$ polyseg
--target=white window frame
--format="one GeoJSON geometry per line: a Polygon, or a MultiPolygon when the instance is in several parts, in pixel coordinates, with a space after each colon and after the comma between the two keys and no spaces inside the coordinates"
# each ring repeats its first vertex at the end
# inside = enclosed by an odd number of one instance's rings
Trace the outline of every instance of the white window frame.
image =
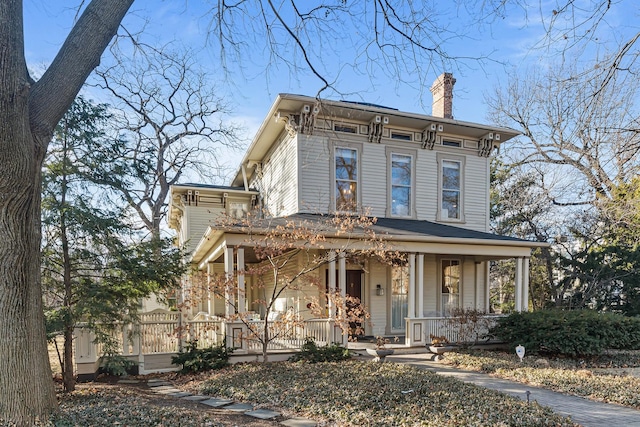
{"type": "Polygon", "coordinates": [[[465,223],[465,211],[464,207],[465,193],[465,180],[466,160],[465,156],[461,156],[451,155],[447,153],[437,153],[438,179],[437,216],[437,220],[443,222],[448,222],[465,223]],[[459,190],[458,211],[459,213],[458,218],[450,218],[447,214],[445,217],[442,205],[443,203],[443,191],[446,191],[443,187],[443,169],[445,160],[447,162],[455,162],[459,164],[460,177],[459,178],[460,186],[459,190]]]}
{"type": "Polygon", "coordinates": [[[443,292],[444,280],[445,280],[444,271],[444,262],[449,262],[449,266],[453,262],[457,262],[459,272],[458,283],[458,288],[456,305],[456,309],[462,307],[462,295],[463,283],[462,279],[463,261],[461,258],[449,257],[443,257],[438,259],[438,284],[438,310],[442,315],[446,316],[450,314],[448,307],[444,304],[444,295],[455,295],[457,294],[448,293],[443,292]]]}
{"type": "Polygon", "coordinates": [[[357,172],[356,180],[354,181],[356,185],[356,205],[353,210],[342,210],[338,212],[349,213],[356,213],[362,205],[362,155],[363,145],[360,143],[337,141],[332,141],[331,145],[330,168],[331,173],[330,204],[330,210],[337,213],[338,211],[336,196],[336,185],[337,181],[336,172],[336,153],[337,149],[342,149],[353,150],[356,152],[357,172]]]}
{"type": "Polygon", "coordinates": [[[401,324],[399,328],[394,328],[393,318],[394,314],[394,296],[404,296],[406,307],[407,317],[408,315],[409,283],[409,276],[410,274],[408,265],[400,265],[396,266],[390,266],[388,269],[389,284],[388,311],[388,328],[389,333],[398,333],[406,331],[406,324],[405,320],[406,316],[402,318],[401,324]],[[403,283],[406,293],[402,294],[394,294],[394,277],[396,273],[405,276],[406,283],[403,283]]]}
{"type": "Polygon", "coordinates": [[[417,150],[400,149],[391,147],[386,147],[387,167],[387,200],[386,217],[412,218],[416,218],[416,174],[417,150]],[[392,161],[394,155],[407,157],[411,157],[411,176],[409,202],[409,209],[407,215],[399,215],[393,213],[393,198],[392,191],[394,187],[392,177],[392,161]]]}

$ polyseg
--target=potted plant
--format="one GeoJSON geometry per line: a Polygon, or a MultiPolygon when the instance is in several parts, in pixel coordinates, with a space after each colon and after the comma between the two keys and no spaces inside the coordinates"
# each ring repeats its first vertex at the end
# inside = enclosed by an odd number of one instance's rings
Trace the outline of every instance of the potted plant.
{"type": "Polygon", "coordinates": [[[382,336],[376,336],[376,346],[374,349],[368,348],[366,349],[367,353],[375,357],[373,362],[380,362],[380,363],[384,362],[386,357],[394,353],[394,349],[390,349],[386,348],[386,344],[390,343],[389,339],[382,336]]]}
{"type": "Polygon", "coordinates": [[[438,361],[443,359],[446,352],[451,351],[455,348],[453,345],[450,345],[449,340],[444,336],[437,336],[430,334],[431,343],[428,347],[430,352],[435,354],[434,360],[438,361]]]}

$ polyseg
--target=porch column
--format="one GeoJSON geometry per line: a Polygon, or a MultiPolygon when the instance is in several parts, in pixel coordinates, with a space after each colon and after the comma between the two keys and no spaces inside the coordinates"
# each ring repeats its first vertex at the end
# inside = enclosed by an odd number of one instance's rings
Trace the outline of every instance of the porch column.
{"type": "Polygon", "coordinates": [[[530,274],[529,269],[529,265],[530,257],[523,257],[523,281],[522,304],[522,311],[528,311],[528,306],[529,284],[529,276],[530,274]]]}
{"type": "Polygon", "coordinates": [[[226,278],[224,297],[225,297],[225,316],[230,316],[235,314],[234,305],[234,297],[233,292],[234,282],[234,251],[232,247],[226,247],[224,251],[225,279],[226,278]]]}
{"type": "Polygon", "coordinates": [[[416,256],[414,253],[410,253],[408,257],[409,267],[409,273],[408,296],[408,318],[415,318],[416,307],[415,294],[415,275],[415,264],[416,256]]]}
{"type": "Polygon", "coordinates": [[[490,310],[490,280],[491,282],[490,275],[490,261],[486,261],[484,264],[484,273],[485,283],[486,285],[484,289],[484,297],[485,309],[488,313],[490,310]]]}
{"type": "Polygon", "coordinates": [[[244,248],[240,247],[237,250],[237,271],[238,293],[238,313],[242,313],[246,312],[245,299],[245,277],[244,272],[245,268],[244,261],[244,248]]]}
{"type": "Polygon", "coordinates": [[[417,317],[420,318],[424,316],[424,254],[420,253],[417,256],[416,274],[417,276],[417,317]]]}
{"type": "Polygon", "coordinates": [[[484,289],[487,285],[487,282],[484,282],[484,286],[479,286],[483,282],[484,276],[484,263],[479,261],[474,262],[475,268],[475,296],[474,307],[476,310],[480,310],[488,312],[488,308],[484,304],[484,289]]]}
{"type": "Polygon", "coordinates": [[[328,316],[331,319],[335,318],[335,311],[334,302],[332,298],[335,293],[336,287],[336,265],[335,254],[334,250],[329,252],[328,277],[328,289],[329,297],[327,302],[328,316]]]}
{"type": "Polygon", "coordinates": [[[340,252],[338,256],[338,283],[341,297],[343,298],[343,305],[342,309],[344,310],[344,306],[345,304],[344,299],[346,296],[346,262],[344,253],[340,252]]]}
{"type": "MultiPolygon", "coordinates": [[[[340,252],[338,256],[338,269],[339,273],[338,282],[342,301],[340,309],[342,311],[342,315],[346,317],[346,300],[345,302],[346,294],[346,261],[344,252],[340,252]]],[[[348,330],[342,330],[342,345],[346,346],[348,342],[348,330]]]]}
{"type": "Polygon", "coordinates": [[[515,303],[515,312],[522,312],[522,292],[523,288],[522,277],[523,276],[522,271],[522,265],[521,258],[515,258],[515,293],[514,297],[515,303]]]}
{"type": "Polygon", "coordinates": [[[213,298],[212,297],[211,287],[211,283],[214,273],[214,264],[208,261],[207,266],[207,308],[209,316],[215,314],[215,294],[213,298]]]}

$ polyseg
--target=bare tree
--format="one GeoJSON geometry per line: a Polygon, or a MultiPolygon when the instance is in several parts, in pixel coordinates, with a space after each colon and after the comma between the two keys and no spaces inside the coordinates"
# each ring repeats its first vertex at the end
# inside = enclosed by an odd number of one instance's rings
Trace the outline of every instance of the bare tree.
{"type": "Polygon", "coordinates": [[[492,116],[501,124],[513,127],[522,132],[523,136],[510,152],[511,158],[507,163],[531,165],[541,171],[544,178],[540,180],[552,201],[558,205],[592,205],[598,197],[610,198],[617,182],[626,182],[640,171],[640,129],[635,101],[638,90],[638,82],[636,78],[620,76],[604,87],[602,80],[608,78],[606,70],[602,70],[597,62],[592,67],[578,71],[573,67],[565,68],[551,65],[548,71],[540,73],[532,72],[520,77],[512,76],[506,86],[498,89],[487,100],[492,107],[492,116]]]}
{"type": "Polygon", "coordinates": [[[170,186],[180,181],[185,175],[194,174],[205,180],[213,180],[223,167],[219,161],[221,148],[232,149],[239,147],[236,137],[236,128],[225,120],[230,107],[221,97],[216,95],[216,88],[204,71],[197,69],[194,54],[188,51],[174,52],[167,48],[155,49],[146,47],[144,51],[139,48],[132,57],[127,58],[124,53],[116,51],[116,64],[96,70],[98,81],[97,86],[108,91],[116,101],[115,106],[119,126],[116,130],[122,142],[106,148],[110,152],[95,153],[107,159],[97,171],[98,181],[108,186],[135,211],[145,228],[155,237],[159,237],[161,221],[166,217],[166,201],[170,186]]]}

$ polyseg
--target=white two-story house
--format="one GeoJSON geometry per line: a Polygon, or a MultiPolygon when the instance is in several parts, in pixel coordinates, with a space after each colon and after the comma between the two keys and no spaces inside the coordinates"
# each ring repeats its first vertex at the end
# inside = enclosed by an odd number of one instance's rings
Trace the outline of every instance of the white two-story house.
{"type": "MultiPolygon", "coordinates": [[[[178,243],[186,246],[190,260],[196,268],[209,274],[222,272],[232,276],[244,271],[253,258],[245,236],[235,230],[218,228],[214,220],[222,212],[239,217],[259,207],[270,218],[297,218],[309,220],[339,212],[359,212],[365,208],[378,220],[374,228],[385,235],[390,247],[406,255],[406,265],[392,266],[371,260],[364,266],[336,257],[316,272],[319,280],[361,300],[371,314],[371,321],[364,326],[367,335],[405,335],[408,345],[424,345],[430,331],[427,320],[444,315],[453,307],[489,310],[489,267],[491,260],[516,259],[515,287],[516,310],[527,310],[529,256],[537,243],[489,233],[490,158],[501,145],[518,134],[512,129],[455,120],[452,115],[453,75],[446,73],[436,79],[431,89],[434,98],[432,115],[409,113],[382,106],[355,102],[323,100],[301,95],[282,94],[277,97],[243,158],[235,177],[227,186],[188,184],[172,186],[169,224],[176,231],[178,243]]],[[[228,304],[212,297],[202,299],[192,307],[192,314],[230,315],[228,304]]],[[[264,315],[254,303],[249,279],[241,277],[241,293],[236,296],[237,310],[264,315]]],[[[304,301],[293,291],[282,295],[278,310],[300,309],[304,301]]]]}

